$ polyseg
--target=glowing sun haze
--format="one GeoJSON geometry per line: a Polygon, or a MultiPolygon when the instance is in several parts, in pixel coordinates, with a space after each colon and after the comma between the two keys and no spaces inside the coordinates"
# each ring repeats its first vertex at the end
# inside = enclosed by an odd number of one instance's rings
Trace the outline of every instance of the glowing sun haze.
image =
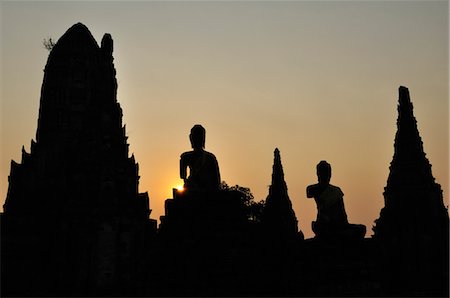
{"type": "Polygon", "coordinates": [[[388,176],[396,129],[398,88],[401,84],[409,88],[425,151],[433,167],[433,176],[443,186],[445,202],[448,206],[449,177],[448,172],[448,42],[448,1],[191,1],[179,2],[140,1],[50,2],[32,1],[1,1],[1,138],[0,195],[2,206],[6,196],[11,159],[20,161],[22,144],[29,152],[30,140],[35,138],[43,71],[48,55],[42,44],[44,38],[57,39],[76,22],[84,22],[99,43],[104,33],[110,33],[114,41],[114,61],[117,72],[119,102],[122,106],[130,150],[139,164],[140,192],[149,191],[153,219],[164,213],[164,200],[172,196],[172,189],[183,183],[179,178],[179,157],[182,152],[190,150],[189,131],[194,124],[202,124],[206,129],[206,150],[216,154],[223,179],[229,184],[249,187],[257,200],[266,198],[271,178],[274,148],[279,147],[289,193],[301,230],[311,238],[311,222],[317,215],[314,201],[306,198],[305,187],[317,181],[314,168],[320,160],[327,160],[333,168],[331,183],[343,189],[346,209],[350,222],[366,224],[370,236],[372,226],[384,204],[382,193],[388,176]]]}

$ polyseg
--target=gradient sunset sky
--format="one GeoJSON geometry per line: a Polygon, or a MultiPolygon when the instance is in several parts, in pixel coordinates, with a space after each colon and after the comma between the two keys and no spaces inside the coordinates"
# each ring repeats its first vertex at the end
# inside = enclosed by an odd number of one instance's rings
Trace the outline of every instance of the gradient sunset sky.
{"type": "Polygon", "coordinates": [[[366,224],[369,237],[373,223],[384,204],[382,195],[388,176],[396,130],[398,87],[403,84],[409,88],[419,129],[434,176],[444,191],[444,202],[448,206],[449,174],[448,70],[449,66],[449,2],[429,1],[91,1],[79,2],[1,1],[1,127],[0,202],[2,206],[6,197],[11,158],[20,162],[22,144],[28,152],[31,139],[35,139],[41,85],[48,52],[43,46],[43,39],[50,37],[56,40],[77,21],[86,24],[99,44],[104,33],[110,33],[114,41],[114,61],[117,72],[118,98],[123,110],[130,149],[140,166],[140,192],[149,191],[152,218],[159,220],[164,211],[164,200],[172,196],[172,188],[183,183],[179,178],[179,155],[190,148],[188,135],[192,125],[199,123],[206,128],[206,150],[216,154],[223,180],[229,184],[249,187],[257,200],[266,199],[271,178],[274,148],[279,147],[289,194],[301,229],[307,238],[312,236],[311,223],[317,215],[314,201],[306,198],[305,187],[316,182],[315,167],[320,160],[327,160],[333,167],[332,184],[342,187],[349,222],[366,224]]]}

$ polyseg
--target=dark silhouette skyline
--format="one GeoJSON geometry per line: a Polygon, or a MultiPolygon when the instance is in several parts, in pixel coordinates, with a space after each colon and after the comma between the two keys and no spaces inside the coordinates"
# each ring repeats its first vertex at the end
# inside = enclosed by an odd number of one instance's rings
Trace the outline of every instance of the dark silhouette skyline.
{"type": "MultiPolygon", "coordinates": [[[[122,111],[116,98],[117,84],[113,62],[113,42],[110,34],[105,34],[99,47],[85,25],[78,23],[71,27],[54,46],[50,53],[43,80],[36,141],[32,141],[30,154],[22,150],[22,164],[12,162],[8,193],[1,219],[1,296],[401,296],[448,296],[448,214],[443,204],[442,191],[431,174],[431,166],[425,157],[407,88],[399,87],[398,128],[394,146],[395,150],[385,193],[385,205],[374,228],[375,234],[373,238],[351,237],[336,232],[333,237],[316,237],[305,240],[289,197],[279,150],[275,148],[271,182],[268,195],[259,215],[254,210],[251,194],[243,187],[227,187],[221,182],[216,158],[209,160],[216,165],[205,170],[183,154],[180,163],[180,174],[186,181],[186,191],[173,190],[173,197],[165,201],[165,214],[158,229],[155,220],[150,219],[149,198],[147,193],[139,193],[139,168],[133,156],[129,157],[126,132],[122,122],[122,111]],[[191,172],[188,178],[185,171],[189,165],[191,172]]],[[[319,162],[318,175],[319,183],[308,190],[308,195],[320,200],[324,190],[330,187],[331,167],[319,162]]],[[[205,154],[205,129],[195,125],[190,134],[193,150],[205,154]]],[[[341,214],[345,214],[341,191],[337,193],[341,214]]],[[[361,230],[363,226],[350,225],[342,215],[339,223],[361,230]]],[[[321,210],[318,221],[329,211],[321,210]]]]}
{"type": "Polygon", "coordinates": [[[130,152],[139,163],[140,191],[149,193],[153,218],[157,218],[164,213],[164,200],[171,195],[171,188],[183,186],[176,163],[180,153],[189,150],[188,130],[196,123],[204,125],[208,132],[207,149],[216,155],[221,165],[222,179],[232,185],[239,184],[250,188],[256,201],[266,198],[270,179],[272,151],[277,146],[281,151],[293,207],[306,237],[314,237],[309,223],[315,218],[316,207],[313,201],[303,199],[305,187],[315,181],[314,166],[323,158],[336,167],[335,183],[344,190],[347,212],[350,220],[366,225],[368,237],[373,234],[371,227],[383,205],[382,192],[388,172],[386,165],[391,161],[395,131],[397,89],[399,85],[409,86],[427,155],[433,165],[433,175],[443,188],[446,207],[449,199],[448,152],[448,96],[446,64],[447,17],[448,3],[382,2],[375,4],[352,2],[256,2],[188,3],[176,2],[163,9],[158,2],[139,2],[126,3],[117,2],[107,6],[115,14],[105,13],[105,5],[100,2],[60,3],[60,7],[34,2],[11,2],[4,6],[3,63],[2,123],[3,153],[0,157],[0,200],[2,206],[6,198],[11,159],[20,162],[22,144],[29,153],[31,139],[35,137],[43,72],[49,52],[43,45],[43,40],[57,41],[69,27],[80,21],[90,29],[99,46],[104,32],[111,33],[114,39],[114,60],[118,82],[117,97],[123,110],[130,152]],[[128,22],[117,21],[123,11],[131,11],[128,22]],[[315,17],[318,12],[328,17],[315,17]],[[373,30],[381,25],[384,30],[373,30]]]}

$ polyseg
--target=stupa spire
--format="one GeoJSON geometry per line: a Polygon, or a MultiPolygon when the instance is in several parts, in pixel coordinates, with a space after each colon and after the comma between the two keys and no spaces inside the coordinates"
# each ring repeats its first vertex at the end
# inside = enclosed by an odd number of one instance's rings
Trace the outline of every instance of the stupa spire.
{"type": "Polygon", "coordinates": [[[269,190],[271,193],[275,192],[280,191],[287,195],[287,187],[286,183],[284,179],[284,174],[283,167],[281,161],[280,152],[278,148],[277,147],[274,151],[274,160],[272,176],[272,183],[269,190]]]}

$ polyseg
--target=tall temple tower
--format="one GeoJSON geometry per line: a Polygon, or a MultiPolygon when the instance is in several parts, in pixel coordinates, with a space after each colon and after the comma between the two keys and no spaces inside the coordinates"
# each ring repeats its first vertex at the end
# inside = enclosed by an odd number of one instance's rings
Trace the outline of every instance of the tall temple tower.
{"type": "MultiPolygon", "coordinates": [[[[394,279],[392,287],[408,288],[400,285],[403,276],[405,284],[418,285],[435,289],[447,289],[448,296],[448,261],[449,217],[443,201],[441,186],[435,182],[430,165],[423,148],[423,143],[419,134],[408,89],[402,85],[399,89],[398,119],[394,147],[395,152],[390,167],[390,172],[384,192],[385,206],[381,211],[380,216],[375,222],[374,237],[384,247],[388,265],[395,267],[388,268],[386,272],[391,272],[394,279]],[[413,280],[417,278],[417,283],[413,280]]],[[[410,295],[421,294],[420,289],[419,292],[410,291],[410,295]]]]}
{"type": "Polygon", "coordinates": [[[293,209],[292,208],[292,204],[288,196],[287,185],[284,179],[284,173],[281,161],[280,152],[277,147],[274,152],[274,161],[273,166],[272,181],[269,192],[263,212],[261,222],[265,228],[265,229],[281,236],[293,236],[297,234],[298,230],[298,222],[293,209]]]}
{"type": "Polygon", "coordinates": [[[42,85],[36,142],[32,141],[30,154],[22,149],[22,164],[12,161],[8,192],[2,217],[2,238],[6,240],[2,250],[2,276],[6,276],[3,285],[6,294],[26,296],[29,289],[35,295],[54,295],[59,293],[79,295],[107,294],[109,290],[117,292],[117,285],[124,287],[137,287],[146,243],[156,226],[156,222],[150,219],[149,199],[147,193],[138,193],[138,166],[133,156],[129,157],[125,128],[122,124],[122,111],[116,97],[117,89],[116,73],[113,63],[113,42],[110,34],[105,34],[99,46],[86,26],[77,22],[58,41],[49,54],[42,85]]]}

